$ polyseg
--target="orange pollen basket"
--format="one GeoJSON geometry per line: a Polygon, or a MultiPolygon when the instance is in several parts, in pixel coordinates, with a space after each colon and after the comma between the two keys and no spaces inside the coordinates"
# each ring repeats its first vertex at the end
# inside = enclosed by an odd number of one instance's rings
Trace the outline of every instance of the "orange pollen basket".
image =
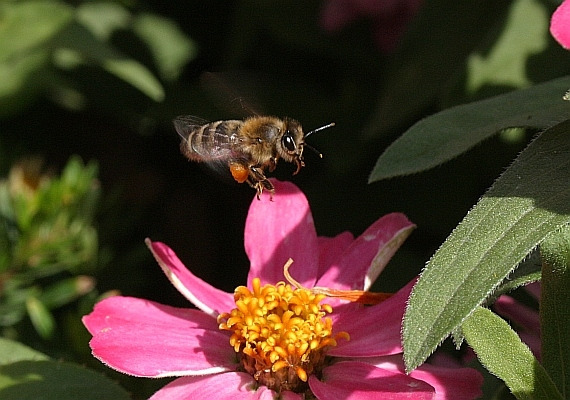
{"type": "Polygon", "coordinates": [[[249,172],[246,167],[238,163],[229,163],[230,171],[233,177],[238,183],[242,183],[246,181],[248,179],[249,173],[249,172]]]}
{"type": "Polygon", "coordinates": [[[291,285],[281,281],[275,285],[268,284],[261,286],[259,277],[252,280],[252,291],[243,286],[236,288],[234,295],[236,307],[231,312],[218,315],[219,329],[231,331],[230,344],[239,355],[242,369],[253,376],[258,382],[278,392],[289,390],[299,393],[308,390],[307,380],[310,375],[319,375],[324,365],[327,348],[337,345],[337,339],[350,340],[347,332],[333,333],[332,319],[325,315],[333,311],[329,304],[319,304],[327,295],[313,293],[310,289],[299,288],[293,289],[291,285]]]}

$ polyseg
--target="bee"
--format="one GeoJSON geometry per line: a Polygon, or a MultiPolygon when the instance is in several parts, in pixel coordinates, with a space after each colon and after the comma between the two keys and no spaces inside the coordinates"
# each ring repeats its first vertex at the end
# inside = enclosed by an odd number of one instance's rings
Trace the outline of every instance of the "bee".
{"type": "Polygon", "coordinates": [[[286,118],[281,119],[273,116],[254,116],[241,120],[222,120],[214,122],[205,122],[191,116],[179,116],[173,120],[176,131],[182,139],[180,148],[182,153],[191,161],[211,163],[217,163],[228,167],[234,179],[240,183],[246,182],[257,191],[258,200],[265,189],[269,191],[272,197],[275,192],[273,184],[265,177],[265,170],[274,171],[280,159],[296,165],[295,175],[305,166],[303,156],[304,147],[310,148],[322,157],[315,149],[305,143],[305,139],[312,133],[334,126],[333,122],[305,134],[300,123],[294,119],[286,118]]]}

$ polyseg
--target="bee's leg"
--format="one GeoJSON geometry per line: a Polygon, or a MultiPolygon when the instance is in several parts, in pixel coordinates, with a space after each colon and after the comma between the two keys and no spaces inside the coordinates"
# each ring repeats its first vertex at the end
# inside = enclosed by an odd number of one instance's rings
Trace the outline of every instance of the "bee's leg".
{"type": "Polygon", "coordinates": [[[259,197],[263,191],[263,190],[267,190],[270,194],[270,201],[273,201],[273,196],[275,193],[274,187],[272,183],[267,179],[263,181],[258,182],[259,187],[258,192],[258,199],[260,198],[259,197]]]}
{"type": "Polygon", "coordinates": [[[276,169],[277,163],[277,159],[275,157],[271,157],[268,164],[269,164],[268,168],[270,172],[272,172],[276,169]]]}
{"type": "Polygon", "coordinates": [[[296,167],[296,171],[292,174],[295,175],[298,173],[299,173],[300,169],[305,166],[303,158],[300,155],[299,157],[295,159],[296,167]]]}
{"type": "Polygon", "coordinates": [[[251,166],[249,175],[248,182],[251,186],[257,190],[257,198],[259,199],[264,190],[270,191],[270,200],[272,200],[275,192],[273,184],[266,178],[261,168],[253,166],[251,166]]]}

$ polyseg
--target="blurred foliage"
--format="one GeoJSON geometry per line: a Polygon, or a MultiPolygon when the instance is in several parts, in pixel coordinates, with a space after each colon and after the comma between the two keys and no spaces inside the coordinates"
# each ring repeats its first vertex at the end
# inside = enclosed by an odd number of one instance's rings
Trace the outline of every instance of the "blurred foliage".
{"type": "Polygon", "coordinates": [[[122,4],[110,2],[89,2],[75,6],[62,1],[44,1],[7,1],[0,3],[0,70],[4,78],[0,87],[0,114],[5,116],[20,112],[28,105],[42,95],[47,95],[62,106],[73,109],[81,109],[87,100],[75,83],[66,76],[65,72],[85,66],[97,66],[128,83],[156,101],[164,100],[164,90],[162,84],[151,70],[135,59],[130,57],[107,41],[116,30],[125,30],[146,45],[154,57],[156,70],[165,81],[174,81],[179,75],[182,68],[195,52],[192,42],[183,35],[171,21],[152,14],[142,13],[134,17],[122,4]]]}
{"type": "Polygon", "coordinates": [[[91,291],[94,286],[93,278],[80,274],[90,273],[96,264],[98,246],[97,233],[93,221],[100,193],[97,177],[97,166],[93,163],[86,166],[77,158],[72,157],[59,178],[41,172],[42,164],[40,159],[26,159],[13,166],[7,179],[0,181],[0,295],[0,325],[5,328],[16,326],[27,313],[38,334],[45,338],[51,337],[56,329],[51,310],[65,305],[91,291]]]}
{"type": "MultiPolygon", "coordinates": [[[[323,153],[324,158],[306,154],[306,167],[292,179],[289,165],[279,165],[273,176],[294,181],[308,196],[319,235],[333,236],[346,229],[357,235],[385,212],[404,211],[419,227],[381,275],[378,290],[394,291],[416,274],[468,211],[538,131],[565,117],[563,106],[549,98],[534,98],[538,85],[569,74],[570,56],[549,36],[548,21],[558,1],[543,0],[467,1],[425,0],[389,53],[380,49],[374,37],[379,22],[371,12],[357,11],[357,2],[345,1],[346,23],[335,31],[325,30],[324,9],[335,0],[298,2],[253,0],[198,2],[50,0],[0,0],[0,174],[7,177],[0,189],[0,301],[0,318],[4,336],[16,338],[52,356],[104,368],[89,355],[88,334],[79,321],[101,294],[118,288],[122,293],[187,307],[187,303],[168,283],[142,243],[146,236],[168,243],[198,276],[227,291],[244,282],[249,263],[243,249],[243,224],[254,193],[245,185],[227,182],[183,158],[171,122],[176,115],[189,114],[213,120],[241,117],[251,112],[294,117],[308,130],[335,121],[335,128],[311,136],[309,143],[323,153]],[[366,183],[380,154],[409,129],[387,154],[412,166],[413,174],[366,183]],[[504,130],[526,119],[516,104],[527,104],[544,123],[504,130]],[[38,155],[62,175],[45,174],[34,155],[38,155]],[[461,118],[452,107],[475,101],[461,118]],[[418,164],[427,147],[430,164],[418,164]],[[459,138],[460,146],[440,146],[438,140],[453,145],[453,138],[459,138]],[[83,165],[75,155],[98,162],[83,165]],[[397,144],[412,137],[413,148],[397,144]],[[470,133],[485,124],[476,139],[470,133]],[[500,98],[491,97],[527,87],[500,98]],[[420,147],[419,135],[429,145],[420,147]],[[504,114],[496,105],[502,102],[504,114]]],[[[137,398],[146,398],[165,382],[135,380],[107,371],[137,398]]],[[[549,82],[547,94],[561,99],[566,91],[549,82]]],[[[386,12],[379,1],[376,13],[386,12]]]]}

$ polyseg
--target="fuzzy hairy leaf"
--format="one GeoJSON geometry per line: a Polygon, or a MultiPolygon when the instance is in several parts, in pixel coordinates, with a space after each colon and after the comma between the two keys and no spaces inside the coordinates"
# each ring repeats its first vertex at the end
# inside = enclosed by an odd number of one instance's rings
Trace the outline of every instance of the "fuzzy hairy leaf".
{"type": "Polygon", "coordinates": [[[567,292],[570,287],[570,226],[566,226],[561,230],[551,235],[541,244],[540,248],[543,259],[541,300],[540,305],[541,331],[541,352],[543,365],[554,381],[561,392],[567,396],[570,392],[570,303],[570,297],[567,292]]]}
{"type": "Polygon", "coordinates": [[[430,260],[412,293],[403,326],[404,356],[407,368],[411,370],[420,365],[451,332],[458,327],[467,316],[492,293],[529,253],[549,234],[570,222],[570,129],[570,119],[544,132],[529,145],[468,214],[430,260]]]}
{"type": "Polygon", "coordinates": [[[370,182],[397,176],[412,174],[429,169],[450,160],[467,151],[477,144],[504,129],[514,127],[527,127],[544,129],[567,119],[570,114],[570,104],[562,98],[570,84],[570,75],[549,82],[484,100],[450,108],[420,121],[414,125],[386,149],[379,158],[369,178],[370,182]]]}
{"type": "Polygon", "coordinates": [[[544,369],[533,355],[529,348],[522,342],[519,337],[504,320],[487,309],[478,307],[466,320],[461,328],[468,343],[474,350],[482,364],[492,373],[504,381],[517,399],[540,400],[554,400],[563,398],[544,369]]]}

